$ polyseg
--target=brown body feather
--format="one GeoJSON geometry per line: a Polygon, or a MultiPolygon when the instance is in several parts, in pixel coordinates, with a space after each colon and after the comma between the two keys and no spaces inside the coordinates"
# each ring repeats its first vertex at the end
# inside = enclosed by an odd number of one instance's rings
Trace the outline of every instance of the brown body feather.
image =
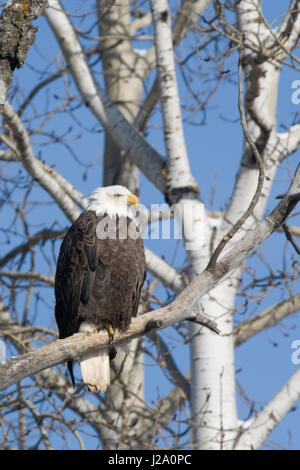
{"type": "MultiPolygon", "coordinates": [[[[126,330],[130,323],[131,317],[136,315],[142,286],[144,282],[146,269],[143,242],[141,238],[134,239],[128,236],[123,239],[119,238],[119,227],[122,221],[127,225],[134,222],[130,219],[116,219],[116,239],[107,238],[99,239],[96,232],[98,223],[101,223],[106,215],[97,216],[95,212],[89,210],[82,213],[68,231],[62,243],[58,259],[55,281],[55,294],[56,298],[55,315],[59,331],[59,337],[64,338],[78,332],[81,322],[90,322],[98,329],[106,328],[110,325],[122,331],[126,330]]],[[[72,363],[69,361],[68,365],[73,383],[72,363]]]]}

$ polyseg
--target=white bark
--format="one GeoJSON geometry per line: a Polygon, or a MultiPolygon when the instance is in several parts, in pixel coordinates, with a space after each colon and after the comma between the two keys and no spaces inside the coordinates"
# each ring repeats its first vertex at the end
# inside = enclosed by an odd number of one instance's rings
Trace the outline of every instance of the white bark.
{"type": "Polygon", "coordinates": [[[236,450],[258,450],[267,437],[298,400],[300,397],[300,369],[298,369],[271,401],[265,406],[263,410],[258,413],[255,418],[251,420],[250,426],[247,426],[246,431],[242,432],[233,448],[236,450]]]}
{"type": "MultiPolygon", "coordinates": [[[[193,446],[200,448],[202,444],[207,448],[224,448],[232,437],[228,430],[237,427],[234,384],[234,366],[232,340],[232,327],[231,323],[224,314],[228,306],[231,313],[231,307],[234,297],[233,289],[230,298],[223,288],[215,292],[216,296],[220,290],[219,300],[214,309],[210,309],[209,316],[221,322],[223,334],[215,341],[212,335],[204,333],[199,336],[199,326],[190,326],[192,336],[201,340],[193,339],[191,347],[191,419],[196,424],[193,428],[193,446]]],[[[167,1],[153,2],[152,6],[155,29],[158,73],[164,122],[165,139],[168,158],[167,170],[168,184],[171,191],[183,187],[187,195],[183,194],[177,207],[177,211],[181,212],[182,223],[185,245],[190,264],[190,275],[191,279],[203,270],[210,258],[209,243],[211,232],[211,227],[203,205],[200,201],[190,198],[189,188],[195,186],[187,160],[185,144],[182,129],[179,124],[181,119],[175,73],[172,43],[168,20],[167,1]]],[[[207,311],[207,307],[212,302],[207,298],[190,310],[207,311]]]]}
{"type": "Polygon", "coordinates": [[[280,160],[282,160],[290,155],[296,151],[300,146],[300,125],[298,124],[294,124],[288,131],[284,133],[281,133],[277,135],[278,139],[278,145],[281,157],[280,160]]]}
{"type": "MultiPolygon", "coordinates": [[[[200,335],[193,340],[191,351],[192,371],[191,378],[192,382],[191,393],[194,419],[198,425],[194,427],[193,444],[202,449],[213,449],[232,448],[238,426],[235,398],[235,386],[233,326],[233,315],[236,290],[238,282],[239,270],[238,270],[203,299],[202,304],[205,314],[217,321],[226,336],[214,337],[207,331],[203,330],[200,335]],[[201,374],[197,373],[201,369],[201,374]]],[[[276,132],[276,114],[278,81],[280,69],[278,63],[266,60],[263,64],[256,61],[256,52],[246,47],[242,54],[245,65],[246,95],[245,100],[248,129],[252,138],[258,145],[265,164],[266,178],[261,197],[255,209],[254,214],[227,245],[224,251],[226,253],[237,240],[244,236],[255,221],[261,219],[274,177],[282,155],[278,148],[274,151],[278,138],[276,132]]],[[[248,144],[246,144],[243,158],[231,199],[217,233],[216,244],[245,211],[249,205],[257,186],[258,172],[248,144]]],[[[264,26],[260,16],[260,3],[256,0],[241,1],[236,4],[239,28],[245,35],[247,44],[251,43],[255,50],[270,37],[270,33],[264,26]]]]}
{"type": "MultiPolygon", "coordinates": [[[[212,0],[182,0],[181,6],[179,10],[178,14],[175,19],[172,29],[172,37],[174,45],[178,45],[185,36],[189,31],[190,29],[197,21],[207,8],[212,2],[212,0]]],[[[145,59],[149,65],[150,70],[154,67],[155,63],[155,46],[149,48],[145,56],[145,59]]]]}
{"type": "MultiPolygon", "coordinates": [[[[193,27],[194,25],[212,1],[213,0],[182,0],[181,6],[172,26],[172,38],[174,46],[178,45],[182,39],[186,36],[189,31],[189,28],[193,27]]],[[[141,108],[135,122],[137,129],[143,129],[147,120],[153,111],[155,105],[159,99],[159,91],[158,80],[157,77],[141,108]]],[[[149,73],[155,65],[155,46],[151,46],[145,55],[144,59],[147,64],[147,69],[149,73]]]]}
{"type": "Polygon", "coordinates": [[[180,102],[178,93],[175,68],[173,51],[172,32],[170,25],[170,16],[167,0],[156,0],[151,2],[151,5],[155,35],[155,42],[157,65],[157,69],[160,93],[160,100],[163,112],[164,133],[167,156],[167,181],[168,191],[176,190],[179,188],[195,188],[197,191],[197,184],[191,174],[185,143],[182,124],[180,102]]]}
{"type": "Polygon", "coordinates": [[[290,0],[289,8],[283,22],[276,28],[274,30],[274,35],[276,38],[280,56],[282,58],[286,57],[292,50],[296,45],[299,39],[300,31],[300,0],[290,0]]]}
{"type": "MultiPolygon", "coordinates": [[[[130,11],[130,3],[126,1],[107,5],[106,1],[98,0],[98,15],[100,32],[102,39],[101,43],[102,53],[102,65],[106,92],[111,101],[117,106],[129,123],[133,123],[139,109],[143,87],[143,79],[147,65],[141,56],[134,50],[131,37],[132,33],[132,25],[130,11]],[[120,37],[124,38],[120,41],[120,37]]],[[[128,156],[110,136],[106,134],[105,143],[103,185],[117,184],[124,185],[134,194],[138,194],[139,182],[138,170],[128,156]]]]}

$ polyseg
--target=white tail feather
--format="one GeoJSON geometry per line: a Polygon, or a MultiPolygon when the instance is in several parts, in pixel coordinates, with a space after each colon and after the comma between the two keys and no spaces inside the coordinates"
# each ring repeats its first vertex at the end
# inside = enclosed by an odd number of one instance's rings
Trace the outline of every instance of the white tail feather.
{"type": "Polygon", "coordinates": [[[80,360],[80,364],[83,381],[87,384],[90,391],[95,392],[99,391],[101,392],[105,392],[110,384],[110,362],[109,355],[107,351],[101,351],[97,353],[90,353],[83,355],[80,360]]]}

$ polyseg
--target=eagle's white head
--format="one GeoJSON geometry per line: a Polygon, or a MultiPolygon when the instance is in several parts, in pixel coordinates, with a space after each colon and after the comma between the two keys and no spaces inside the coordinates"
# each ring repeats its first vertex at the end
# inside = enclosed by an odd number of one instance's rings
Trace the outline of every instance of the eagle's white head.
{"type": "Polygon", "coordinates": [[[89,203],[87,209],[90,210],[95,211],[98,216],[100,215],[107,214],[108,216],[113,218],[117,216],[122,217],[128,217],[132,219],[135,218],[133,214],[130,210],[130,206],[134,205],[138,205],[138,198],[129,191],[126,187],[118,185],[103,187],[95,189],[91,194],[89,198],[89,203]]]}

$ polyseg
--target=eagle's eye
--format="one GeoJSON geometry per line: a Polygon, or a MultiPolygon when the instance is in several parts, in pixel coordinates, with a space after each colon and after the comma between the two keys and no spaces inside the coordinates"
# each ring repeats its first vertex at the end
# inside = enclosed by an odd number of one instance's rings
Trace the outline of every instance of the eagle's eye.
{"type": "Polygon", "coordinates": [[[115,194],[114,197],[116,199],[118,199],[122,196],[119,194],[115,194]]]}

